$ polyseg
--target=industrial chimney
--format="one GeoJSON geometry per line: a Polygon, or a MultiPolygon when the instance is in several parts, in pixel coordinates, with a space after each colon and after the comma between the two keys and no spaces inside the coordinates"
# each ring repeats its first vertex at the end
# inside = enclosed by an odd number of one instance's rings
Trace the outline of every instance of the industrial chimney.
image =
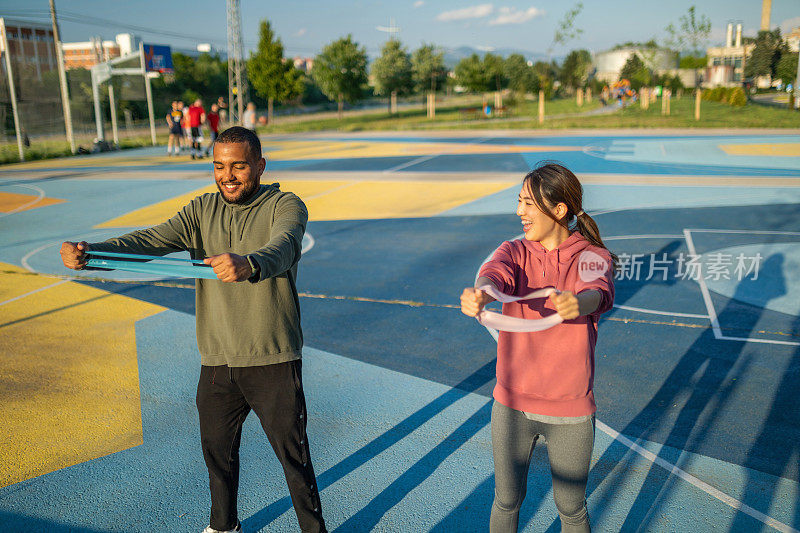
{"type": "Polygon", "coordinates": [[[771,5],[772,0],[762,0],[762,4],[761,25],[760,29],[765,31],[769,31],[770,27],[770,23],[771,5]]]}
{"type": "Polygon", "coordinates": [[[733,43],[733,25],[732,23],[728,23],[727,28],[725,45],[727,49],[728,48],[732,47],[733,43]]]}
{"type": "Polygon", "coordinates": [[[739,49],[742,45],[742,24],[738,23],[736,27],[735,47],[739,49]]]}

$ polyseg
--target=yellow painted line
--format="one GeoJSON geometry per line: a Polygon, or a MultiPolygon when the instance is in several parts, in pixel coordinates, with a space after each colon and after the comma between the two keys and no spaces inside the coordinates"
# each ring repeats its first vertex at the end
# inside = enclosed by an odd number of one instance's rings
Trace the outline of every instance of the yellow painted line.
{"type": "MultiPolygon", "coordinates": [[[[328,220],[371,219],[431,216],[508,188],[518,182],[481,182],[459,183],[451,181],[375,181],[281,180],[281,190],[293,192],[306,202],[311,220],[321,221],[328,220]]],[[[99,228],[152,226],[172,217],[197,195],[217,191],[215,184],[210,186],[136,210],[98,225],[99,228]]]]}
{"type": "Polygon", "coordinates": [[[367,181],[354,183],[346,188],[335,190],[307,201],[310,218],[314,220],[383,219],[390,218],[432,216],[483,197],[506,189],[517,182],[485,182],[405,181],[367,181]]]}
{"type": "Polygon", "coordinates": [[[0,192],[0,213],[6,213],[14,211],[20,212],[40,207],[57,204],[66,202],[62,199],[45,197],[34,203],[38,196],[32,195],[4,192],[0,192]],[[30,204],[26,208],[26,204],[30,204]]]}
{"type": "Polygon", "coordinates": [[[0,278],[0,300],[5,301],[0,320],[0,418],[4,425],[0,438],[0,488],[8,485],[142,444],[142,425],[134,326],[136,321],[160,312],[165,308],[70,282],[37,291],[53,283],[52,278],[35,276],[15,266],[0,263],[4,273],[0,278]]]}
{"type": "MultiPolygon", "coordinates": [[[[173,216],[184,206],[197,196],[218,190],[214,183],[200,189],[144,207],[95,226],[99,228],[128,227],[136,227],[151,226],[164,221],[173,216]]],[[[302,198],[319,196],[329,190],[335,189],[347,183],[342,181],[315,181],[297,180],[290,182],[280,181],[281,190],[293,192],[302,198]]],[[[262,179],[262,183],[270,183],[269,177],[262,179]]]]}
{"type": "Polygon", "coordinates": [[[800,157],[800,143],[771,143],[767,144],[737,144],[719,145],[719,148],[726,152],[727,154],[732,155],[767,156],[800,157]]]}
{"type": "Polygon", "coordinates": [[[581,151],[582,147],[568,146],[527,146],[511,144],[465,143],[434,142],[424,143],[402,142],[376,142],[364,141],[360,142],[340,141],[284,141],[269,144],[265,149],[265,156],[270,160],[338,159],[389,157],[417,157],[421,156],[518,153],[531,152],[550,152],[581,151]]]}

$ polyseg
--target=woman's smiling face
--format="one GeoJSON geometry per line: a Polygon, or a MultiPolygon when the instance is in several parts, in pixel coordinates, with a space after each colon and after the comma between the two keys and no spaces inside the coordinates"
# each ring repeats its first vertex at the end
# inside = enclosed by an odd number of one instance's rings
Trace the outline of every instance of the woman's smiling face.
{"type": "MultiPolygon", "coordinates": [[[[531,192],[526,184],[523,184],[518,199],[518,203],[516,213],[520,218],[522,223],[525,239],[532,241],[541,241],[546,240],[565,228],[550,216],[539,209],[531,192]]],[[[553,209],[553,213],[557,218],[561,207],[566,212],[566,207],[560,204],[553,209]]]]}

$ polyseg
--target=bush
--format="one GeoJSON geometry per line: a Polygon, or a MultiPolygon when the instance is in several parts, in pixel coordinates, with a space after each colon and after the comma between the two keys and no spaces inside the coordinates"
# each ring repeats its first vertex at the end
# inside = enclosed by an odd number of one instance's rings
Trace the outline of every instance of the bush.
{"type": "Polygon", "coordinates": [[[726,103],[732,106],[740,107],[747,104],[747,98],[744,90],[740,87],[717,87],[712,89],[704,91],[701,96],[703,100],[726,103]]]}
{"type": "Polygon", "coordinates": [[[741,87],[735,87],[730,89],[728,94],[727,101],[731,106],[740,107],[747,105],[747,99],[746,95],[744,91],[741,87]]]}

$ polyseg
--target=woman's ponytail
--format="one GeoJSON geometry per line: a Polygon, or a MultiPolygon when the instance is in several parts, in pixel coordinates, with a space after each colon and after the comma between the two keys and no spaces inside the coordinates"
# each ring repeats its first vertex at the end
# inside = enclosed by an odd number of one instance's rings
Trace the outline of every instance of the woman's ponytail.
{"type": "Polygon", "coordinates": [[[597,225],[590,215],[587,214],[581,209],[576,217],[576,224],[575,229],[588,241],[593,245],[608,250],[611,256],[614,270],[616,272],[618,265],[618,256],[609,250],[608,249],[603,242],[597,225]]]}

